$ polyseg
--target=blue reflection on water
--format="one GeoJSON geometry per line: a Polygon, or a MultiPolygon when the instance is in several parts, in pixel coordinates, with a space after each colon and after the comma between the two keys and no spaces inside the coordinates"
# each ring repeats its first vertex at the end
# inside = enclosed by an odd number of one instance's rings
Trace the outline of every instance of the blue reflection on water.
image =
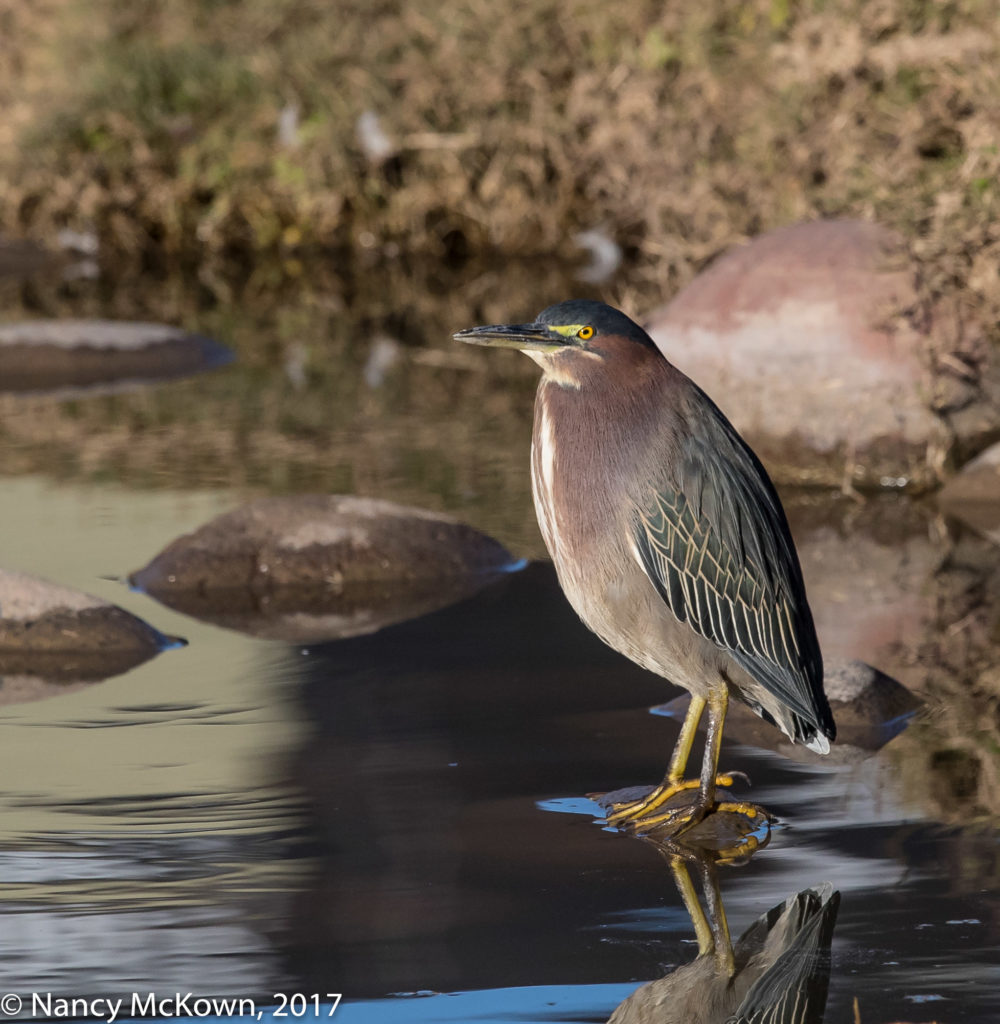
{"type": "Polygon", "coordinates": [[[599,821],[603,820],[605,816],[604,810],[594,801],[584,797],[566,797],[541,800],[535,802],[535,806],[540,810],[559,813],[569,813],[589,816],[599,821]]]}
{"type": "MultiPolygon", "coordinates": [[[[515,1022],[519,1024],[586,1024],[606,1020],[612,1009],[635,991],[636,982],[567,986],[534,986],[451,993],[417,993],[352,1003],[342,1002],[334,1009],[328,1003],[297,1017],[286,1007],[281,1016],[277,1016],[278,1007],[263,1008],[254,1016],[218,1016],[197,1018],[203,1024],[231,1024],[238,1021],[255,1020],[265,1024],[293,1024],[297,1021],[333,1020],[338,1024],[459,1024],[515,1022]]],[[[142,1019],[121,1020],[121,1024],[147,1024],[142,1019]]],[[[173,1018],[178,1021],[196,1018],[173,1018]]]]}

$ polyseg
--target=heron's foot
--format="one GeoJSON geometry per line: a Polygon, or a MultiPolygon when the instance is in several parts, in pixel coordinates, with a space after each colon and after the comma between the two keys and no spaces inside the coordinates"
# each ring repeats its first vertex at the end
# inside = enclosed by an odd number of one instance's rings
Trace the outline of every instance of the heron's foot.
{"type": "MultiPolygon", "coordinates": [[[[703,800],[700,792],[694,802],[683,798],[693,791],[700,790],[700,779],[681,780],[665,782],[641,799],[611,805],[610,811],[606,816],[607,824],[633,831],[647,831],[647,826],[658,825],[677,819],[678,825],[685,824],[689,828],[704,818],[711,808],[711,804],[703,800]]],[[[728,788],[732,786],[737,777],[749,782],[746,776],[738,771],[717,775],[715,782],[716,787],[728,788]]]]}

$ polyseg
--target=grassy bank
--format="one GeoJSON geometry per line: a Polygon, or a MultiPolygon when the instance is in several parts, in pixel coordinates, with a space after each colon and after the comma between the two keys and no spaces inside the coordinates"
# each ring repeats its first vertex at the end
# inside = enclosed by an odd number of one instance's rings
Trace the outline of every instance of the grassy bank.
{"type": "Polygon", "coordinates": [[[484,0],[340,0],[332,5],[298,0],[50,0],[1,7],[0,98],[10,114],[0,157],[0,230],[49,238],[61,226],[98,231],[105,259],[209,261],[271,253],[294,265],[319,248],[378,262],[409,253],[456,263],[482,252],[573,256],[572,232],[600,227],[623,247],[627,263],[620,288],[652,301],[670,294],[714,253],[743,237],[798,219],[829,215],[871,216],[903,230],[928,268],[928,288],[966,291],[986,322],[1000,312],[1000,32],[997,0],[848,2],[844,0],[710,0],[697,4],[641,0],[615,9],[597,0],[528,0],[498,8],[484,0]],[[359,117],[372,112],[386,140],[378,156],[358,135],[359,117]]]}

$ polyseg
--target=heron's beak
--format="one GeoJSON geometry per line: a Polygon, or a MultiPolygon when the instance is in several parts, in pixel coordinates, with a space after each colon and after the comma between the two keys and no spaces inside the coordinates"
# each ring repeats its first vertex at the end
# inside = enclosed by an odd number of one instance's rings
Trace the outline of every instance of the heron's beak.
{"type": "Polygon", "coordinates": [[[456,340],[476,345],[510,348],[521,350],[555,351],[564,347],[567,343],[567,339],[550,329],[546,324],[529,324],[501,325],[475,327],[456,332],[453,336],[456,340]]]}

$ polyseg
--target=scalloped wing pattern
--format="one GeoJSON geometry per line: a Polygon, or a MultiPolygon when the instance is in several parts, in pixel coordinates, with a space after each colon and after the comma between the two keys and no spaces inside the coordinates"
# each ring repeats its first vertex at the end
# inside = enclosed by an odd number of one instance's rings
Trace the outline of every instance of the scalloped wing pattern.
{"type": "Polygon", "coordinates": [[[634,536],[643,568],[675,616],[692,627],[700,635],[730,652],[739,665],[787,706],[810,723],[819,724],[811,696],[811,688],[796,625],[796,616],[784,588],[775,584],[751,553],[762,549],[761,543],[739,544],[743,551],[736,551],[722,539],[705,515],[698,517],[684,495],[675,491],[659,490],[645,509],[636,509],[634,536]]]}

